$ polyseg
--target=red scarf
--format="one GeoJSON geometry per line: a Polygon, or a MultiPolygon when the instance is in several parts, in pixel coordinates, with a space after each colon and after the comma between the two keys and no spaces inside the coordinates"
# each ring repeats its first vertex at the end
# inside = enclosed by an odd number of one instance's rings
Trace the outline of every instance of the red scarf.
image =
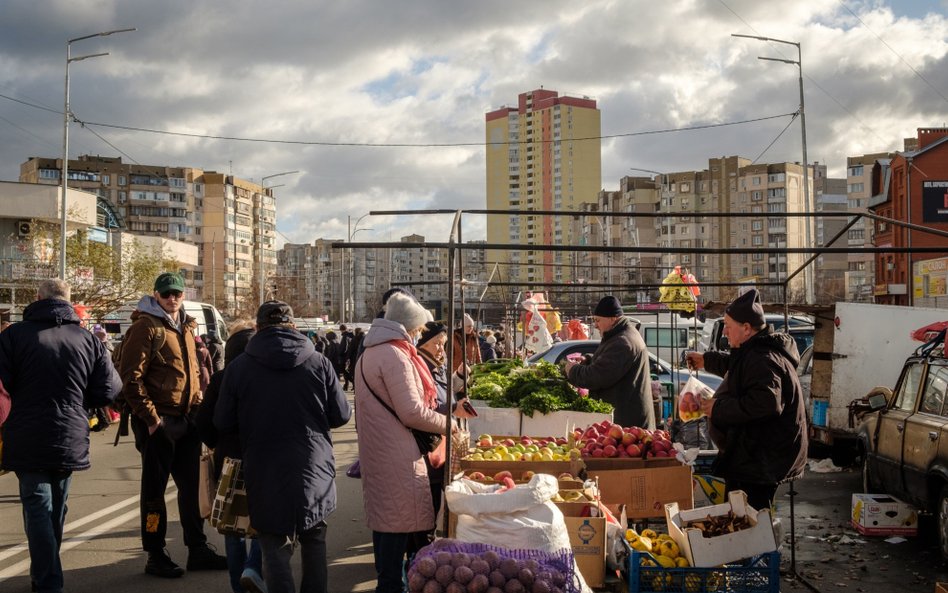
{"type": "Polygon", "coordinates": [[[432,409],[437,408],[437,393],[434,380],[427,366],[413,345],[404,340],[392,340],[391,343],[397,348],[405,352],[409,357],[420,377],[422,382],[423,388],[424,403],[427,408],[432,409]]]}

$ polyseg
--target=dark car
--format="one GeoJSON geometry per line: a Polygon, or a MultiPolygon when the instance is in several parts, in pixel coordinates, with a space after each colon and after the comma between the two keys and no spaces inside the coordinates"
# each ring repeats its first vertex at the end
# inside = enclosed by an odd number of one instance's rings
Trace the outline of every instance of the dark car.
{"type": "Polygon", "coordinates": [[[943,334],[939,346],[930,348],[932,342],[923,346],[907,359],[894,390],[878,388],[865,398],[870,411],[860,414],[858,433],[863,461],[863,488],[865,492],[889,494],[937,517],[939,544],[942,557],[948,560],[948,408],[946,404],[948,385],[948,361],[945,357],[943,334]]]}
{"type": "MultiPolygon", "coordinates": [[[[534,364],[542,360],[556,364],[565,360],[569,354],[593,354],[599,345],[599,340],[571,340],[557,343],[547,350],[534,355],[527,360],[528,364],[534,364]]],[[[680,385],[688,380],[689,372],[675,369],[667,362],[650,353],[651,374],[658,377],[660,381],[680,385]]],[[[722,381],[722,378],[710,373],[699,371],[697,375],[699,380],[715,390],[722,381]]]]}

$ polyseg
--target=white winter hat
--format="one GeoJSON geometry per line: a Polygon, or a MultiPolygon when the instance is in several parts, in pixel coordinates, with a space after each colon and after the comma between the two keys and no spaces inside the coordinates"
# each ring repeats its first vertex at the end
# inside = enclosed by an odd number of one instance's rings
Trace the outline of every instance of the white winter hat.
{"type": "Polygon", "coordinates": [[[412,297],[402,293],[394,293],[389,299],[386,305],[385,319],[399,323],[410,333],[422,329],[427,322],[433,320],[431,313],[424,308],[416,301],[412,297]]]}

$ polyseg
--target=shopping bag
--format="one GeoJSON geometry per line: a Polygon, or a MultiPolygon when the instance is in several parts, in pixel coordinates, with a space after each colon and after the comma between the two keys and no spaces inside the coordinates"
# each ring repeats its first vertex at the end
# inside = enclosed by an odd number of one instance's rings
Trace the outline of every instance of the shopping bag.
{"type": "Polygon", "coordinates": [[[359,459],[357,459],[351,464],[350,464],[345,473],[348,477],[356,479],[361,479],[361,468],[359,459]]]}
{"type": "Polygon", "coordinates": [[[253,536],[255,533],[250,524],[249,510],[241,460],[225,457],[223,467],[210,518],[211,525],[224,535],[233,535],[243,537],[253,536]]]}
{"type": "Polygon", "coordinates": [[[714,396],[714,391],[709,387],[692,375],[684,385],[681,390],[678,397],[678,406],[679,416],[683,422],[689,422],[705,417],[705,413],[701,411],[701,405],[702,401],[710,399],[714,396]]]}
{"type": "Polygon", "coordinates": [[[427,454],[427,458],[431,466],[436,469],[444,466],[446,459],[446,441],[442,438],[435,449],[431,451],[427,454]]]}
{"type": "Polygon", "coordinates": [[[215,472],[213,451],[202,445],[202,453],[200,458],[199,489],[199,507],[202,519],[206,519],[210,517],[212,512],[213,504],[217,489],[217,483],[214,477],[215,472]]]}
{"type": "MultiPolygon", "coordinates": [[[[470,432],[463,429],[452,434],[451,445],[451,461],[448,476],[455,476],[461,471],[460,464],[462,458],[468,455],[470,447],[470,432]]],[[[468,424],[465,420],[464,425],[468,424]]]]}

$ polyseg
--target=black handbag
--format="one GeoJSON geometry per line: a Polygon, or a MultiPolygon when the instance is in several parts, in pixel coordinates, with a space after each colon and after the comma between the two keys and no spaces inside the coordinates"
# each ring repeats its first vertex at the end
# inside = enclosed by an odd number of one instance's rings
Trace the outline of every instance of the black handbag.
{"type": "MultiPolygon", "coordinates": [[[[410,431],[415,440],[421,454],[426,455],[439,447],[444,435],[437,433],[431,433],[412,428],[406,426],[410,431]]],[[[360,373],[362,376],[363,382],[369,391],[385,409],[389,411],[399,422],[403,424],[394,409],[384,402],[371,388],[365,378],[363,369],[360,364],[360,373]]]]}

